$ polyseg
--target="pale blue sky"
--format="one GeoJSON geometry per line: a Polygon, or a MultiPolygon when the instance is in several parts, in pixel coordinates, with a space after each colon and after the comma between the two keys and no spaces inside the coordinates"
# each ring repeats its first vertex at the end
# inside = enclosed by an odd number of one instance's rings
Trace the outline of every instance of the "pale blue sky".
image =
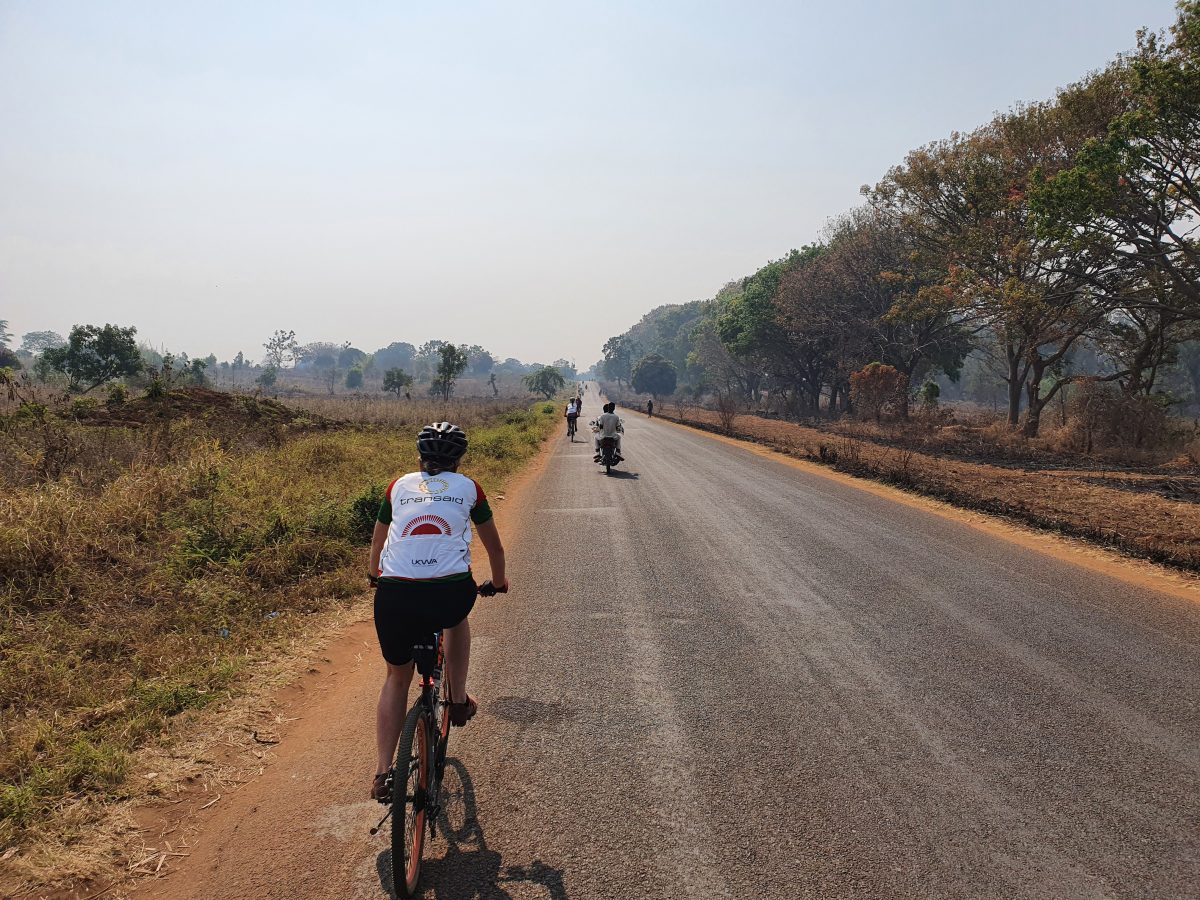
{"type": "Polygon", "coordinates": [[[1006,2],[811,2],[203,3],[0,1],[0,315],[15,333],[104,321],[137,325],[143,339],[192,354],[261,355],[261,343],[276,327],[294,328],[300,340],[348,340],[368,351],[395,340],[450,339],[529,360],[572,357],[585,367],[597,358],[602,343],[658,304],[710,297],[723,283],[815,238],[826,219],[856,204],[859,190],[919,144],[977,126],[1016,101],[1041,98],[1134,45],[1138,26],[1165,27],[1175,18],[1170,0],[1010,0],[1006,2]]]}

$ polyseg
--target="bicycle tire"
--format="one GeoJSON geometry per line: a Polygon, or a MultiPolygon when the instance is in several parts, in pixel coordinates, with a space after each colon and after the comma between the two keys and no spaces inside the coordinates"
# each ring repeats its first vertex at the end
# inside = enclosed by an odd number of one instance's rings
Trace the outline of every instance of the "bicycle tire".
{"type": "Polygon", "coordinates": [[[418,706],[409,711],[400,737],[393,774],[392,796],[391,861],[394,892],[400,896],[411,897],[415,895],[419,881],[426,828],[426,812],[430,781],[429,754],[430,727],[427,713],[418,706]]]}
{"type": "MultiPolygon", "coordinates": [[[[448,681],[443,691],[447,693],[440,707],[440,721],[435,722],[437,737],[435,761],[436,770],[435,775],[439,793],[444,774],[449,735],[451,726],[449,711],[448,681]]],[[[440,807],[440,796],[433,798],[440,807]]]]}

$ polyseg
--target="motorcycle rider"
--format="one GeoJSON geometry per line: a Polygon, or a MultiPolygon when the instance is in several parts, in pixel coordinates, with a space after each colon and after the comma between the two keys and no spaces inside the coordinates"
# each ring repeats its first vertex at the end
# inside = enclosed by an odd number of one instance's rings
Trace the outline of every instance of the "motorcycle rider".
{"type": "Polygon", "coordinates": [[[623,460],[622,447],[623,421],[615,413],[616,403],[611,401],[603,406],[603,414],[594,421],[594,442],[595,452],[594,461],[601,462],[600,440],[607,437],[617,439],[616,454],[618,463],[623,460]]]}

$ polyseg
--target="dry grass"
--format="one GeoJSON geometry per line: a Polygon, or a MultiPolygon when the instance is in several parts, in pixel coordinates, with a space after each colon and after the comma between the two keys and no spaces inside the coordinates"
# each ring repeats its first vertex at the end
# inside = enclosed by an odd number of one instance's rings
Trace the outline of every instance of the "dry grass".
{"type": "MultiPolygon", "coordinates": [[[[236,692],[261,649],[291,632],[310,615],[347,601],[362,590],[361,569],[374,513],[389,479],[416,467],[413,428],[333,424],[305,416],[277,417],[259,409],[259,430],[191,417],[161,423],[87,424],[68,415],[4,422],[7,435],[26,447],[45,435],[79,449],[69,467],[37,477],[38,463],[17,461],[0,503],[0,855],[8,848],[70,847],[86,836],[107,802],[130,796],[131,753],[169,741],[172,721],[236,692]]],[[[532,455],[557,418],[557,407],[457,403],[451,412],[471,429],[472,443],[465,470],[492,490],[532,455]]]]}
{"type": "MultiPolygon", "coordinates": [[[[941,429],[922,438],[915,427],[907,436],[903,430],[852,423],[821,429],[750,415],[738,415],[733,429],[735,435],[862,476],[886,481],[966,507],[1004,515],[1041,527],[1084,538],[1139,556],[1193,571],[1200,571],[1200,472],[1176,463],[1148,471],[1131,471],[1112,466],[1081,467],[1078,453],[1071,458],[1075,464],[1041,446],[1029,447],[1005,429],[1002,434],[987,434],[985,429],[941,429]],[[982,462],[990,455],[994,459],[1020,461],[1020,465],[982,462]]],[[[686,424],[717,431],[724,430],[718,412],[695,408],[687,413],[686,424]]],[[[1142,464],[1162,463],[1167,454],[1157,453],[1142,464]]],[[[678,420],[678,416],[663,408],[661,416],[678,420]]]]}
{"type": "Polygon", "coordinates": [[[312,396],[284,398],[281,402],[291,408],[329,418],[350,420],[357,423],[404,427],[417,426],[434,421],[451,421],[467,429],[485,422],[499,410],[527,406],[531,400],[506,398],[466,399],[452,398],[448,403],[426,397],[410,400],[398,399],[390,395],[364,395],[312,396]]]}

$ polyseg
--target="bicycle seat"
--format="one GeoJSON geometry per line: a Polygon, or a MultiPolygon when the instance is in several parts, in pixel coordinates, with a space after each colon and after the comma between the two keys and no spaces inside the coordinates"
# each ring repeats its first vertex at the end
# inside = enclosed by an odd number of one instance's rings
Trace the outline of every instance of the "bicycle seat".
{"type": "Polygon", "coordinates": [[[437,666],[437,657],[439,632],[430,632],[417,640],[413,646],[413,657],[417,670],[422,676],[430,675],[437,666]]]}

